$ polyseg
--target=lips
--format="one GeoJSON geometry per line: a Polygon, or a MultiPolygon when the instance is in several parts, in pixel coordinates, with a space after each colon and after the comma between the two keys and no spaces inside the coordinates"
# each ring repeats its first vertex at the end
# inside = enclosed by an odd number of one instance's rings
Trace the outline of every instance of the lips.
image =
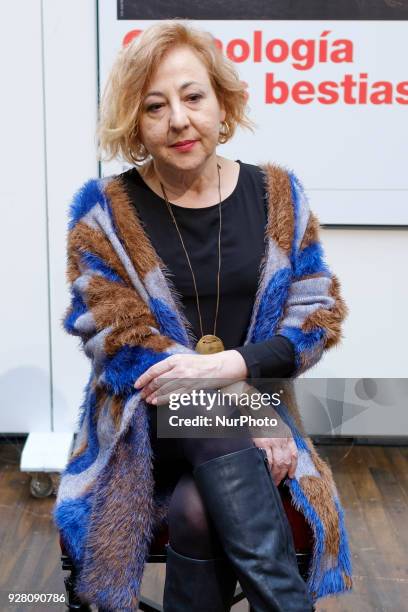
{"type": "Polygon", "coordinates": [[[176,152],[182,154],[190,152],[195,146],[195,144],[199,141],[195,140],[189,140],[185,141],[181,141],[172,145],[171,144],[171,148],[174,148],[176,152]]]}
{"type": "Polygon", "coordinates": [[[176,143],[170,146],[175,147],[180,147],[189,145],[197,141],[195,140],[184,140],[186,141],[181,141],[176,143]]]}

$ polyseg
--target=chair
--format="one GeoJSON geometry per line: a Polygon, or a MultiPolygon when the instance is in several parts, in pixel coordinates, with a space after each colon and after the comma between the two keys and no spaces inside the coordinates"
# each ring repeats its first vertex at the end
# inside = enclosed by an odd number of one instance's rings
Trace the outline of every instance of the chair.
{"type": "MultiPolygon", "coordinates": [[[[290,491],[282,481],[278,487],[293,535],[299,571],[306,582],[311,559],[313,543],[313,535],[310,527],[301,513],[295,509],[291,502],[290,491]]],[[[75,610],[81,612],[91,612],[91,607],[81,602],[75,593],[75,587],[77,572],[66,550],[62,537],[60,535],[61,559],[63,571],[70,571],[70,575],[65,577],[64,581],[67,595],[67,606],[69,610],[75,610]]],[[[166,547],[168,543],[168,530],[166,525],[158,531],[153,539],[146,563],[166,563],[166,547]]],[[[139,609],[145,612],[163,612],[163,606],[142,595],[139,604],[139,609]]],[[[233,605],[246,598],[238,583],[233,600],[233,605]]],[[[251,606],[248,611],[251,612],[251,606]]]]}

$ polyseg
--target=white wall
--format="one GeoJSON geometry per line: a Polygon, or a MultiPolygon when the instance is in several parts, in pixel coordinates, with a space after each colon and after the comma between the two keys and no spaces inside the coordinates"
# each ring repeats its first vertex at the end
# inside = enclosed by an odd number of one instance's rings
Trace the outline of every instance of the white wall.
{"type": "Polygon", "coordinates": [[[407,436],[408,361],[406,355],[408,336],[406,305],[408,301],[408,285],[404,280],[406,276],[405,267],[408,260],[408,229],[327,229],[322,229],[321,234],[327,262],[340,279],[343,295],[349,309],[349,314],[343,326],[343,339],[341,344],[327,351],[323,359],[303,377],[316,378],[311,387],[300,382],[298,397],[306,427],[311,433],[322,434],[335,433],[350,436],[407,436]]]}
{"type": "Polygon", "coordinates": [[[2,143],[0,150],[0,165],[2,172],[0,192],[1,214],[1,245],[2,273],[0,379],[0,431],[23,431],[49,428],[51,416],[49,344],[46,195],[42,74],[42,39],[41,6],[39,0],[22,0],[20,3],[0,3],[0,46],[2,94],[0,98],[0,108],[2,143]]]}
{"type": "Polygon", "coordinates": [[[322,361],[312,370],[313,376],[355,378],[408,378],[408,362],[406,351],[408,344],[407,306],[408,302],[408,288],[406,268],[408,264],[408,229],[332,229],[326,228],[321,231],[322,240],[329,265],[338,276],[340,280],[344,297],[349,309],[349,315],[344,324],[344,338],[341,345],[328,351],[322,361]]]}
{"type": "Polygon", "coordinates": [[[93,135],[96,118],[97,96],[96,7],[95,0],[72,0],[68,3],[61,0],[21,0],[17,3],[0,3],[0,45],[2,68],[2,95],[0,99],[0,111],[2,130],[1,165],[3,176],[0,198],[2,213],[2,274],[0,380],[0,432],[21,433],[32,431],[54,431],[71,429],[82,397],[82,387],[88,374],[88,361],[78,351],[74,340],[61,330],[60,319],[69,299],[65,277],[65,248],[68,204],[73,193],[86,178],[98,175],[93,135]]]}
{"type": "MultiPolygon", "coordinates": [[[[340,279],[343,295],[349,309],[349,314],[343,326],[343,338],[342,343],[326,352],[323,359],[303,377],[315,380],[304,385],[300,379],[297,389],[299,402],[306,428],[310,433],[326,435],[332,433],[350,436],[402,436],[408,433],[407,405],[408,383],[408,362],[405,351],[408,344],[407,306],[408,300],[408,285],[405,281],[408,258],[408,229],[325,229],[320,232],[327,262],[340,279]]],[[[314,197],[310,194],[311,205],[314,197]]]]}

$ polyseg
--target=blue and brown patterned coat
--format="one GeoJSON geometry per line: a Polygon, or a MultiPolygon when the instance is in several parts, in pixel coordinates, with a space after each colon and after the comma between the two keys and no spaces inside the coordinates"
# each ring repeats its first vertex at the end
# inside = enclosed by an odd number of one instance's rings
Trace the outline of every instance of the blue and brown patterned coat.
{"type": "MultiPolygon", "coordinates": [[[[83,599],[105,608],[129,611],[137,609],[145,561],[154,528],[165,519],[170,493],[159,495],[154,487],[151,447],[148,426],[148,407],[132,385],[138,376],[155,363],[175,353],[194,353],[194,339],[189,322],[184,317],[179,296],[169,277],[168,271],[149,241],[118,175],[88,181],[76,192],[70,207],[67,274],[72,300],[62,322],[67,332],[80,337],[81,345],[92,365],[78,420],[79,431],[70,460],[62,475],[53,515],[69,553],[80,571],[78,592],[83,599]]],[[[284,335],[294,342],[298,376],[318,362],[324,352],[341,340],[341,326],[347,312],[336,277],[327,267],[319,237],[319,223],[311,211],[303,187],[293,172],[273,163],[262,164],[268,203],[268,222],[265,229],[265,249],[256,297],[245,343],[261,341],[277,333],[284,335]]],[[[293,505],[304,514],[314,533],[313,560],[307,587],[314,599],[351,589],[351,562],[342,508],[330,468],[318,455],[311,441],[305,433],[293,393],[289,393],[286,405],[279,412],[291,429],[299,454],[296,477],[287,480],[293,505]]]]}

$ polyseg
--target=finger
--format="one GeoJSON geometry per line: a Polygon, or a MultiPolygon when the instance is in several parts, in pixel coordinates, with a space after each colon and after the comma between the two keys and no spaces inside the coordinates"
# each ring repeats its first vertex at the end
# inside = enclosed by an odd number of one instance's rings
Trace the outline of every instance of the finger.
{"type": "Polygon", "coordinates": [[[271,450],[269,447],[263,445],[264,443],[263,439],[254,439],[255,442],[256,440],[256,446],[261,449],[265,452],[268,463],[268,467],[272,472],[273,464],[273,458],[271,450]]]}
{"type": "Polygon", "coordinates": [[[143,388],[140,395],[141,395],[142,399],[150,400],[156,390],[156,384],[155,379],[153,379],[143,388]]]}
{"type": "Polygon", "coordinates": [[[285,464],[284,456],[282,448],[279,446],[273,446],[273,453],[274,469],[273,473],[274,479],[275,484],[278,485],[284,477],[287,471],[285,464]]]}
{"type": "Polygon", "coordinates": [[[291,455],[292,460],[291,462],[291,466],[289,470],[288,475],[290,478],[294,478],[295,476],[296,471],[298,462],[298,453],[296,445],[293,439],[292,439],[290,443],[291,455]]]}
{"type": "Polygon", "coordinates": [[[275,453],[273,452],[272,468],[271,471],[272,477],[275,484],[276,485],[279,483],[280,479],[280,469],[275,459],[275,453]]]}
{"type": "Polygon", "coordinates": [[[135,382],[134,385],[135,388],[139,388],[143,387],[147,384],[154,378],[173,368],[172,364],[168,362],[169,357],[149,367],[135,382]]]}
{"type": "Polygon", "coordinates": [[[279,468],[281,469],[277,469],[276,475],[276,479],[275,483],[277,487],[286,476],[287,474],[287,469],[285,468],[279,468]]]}
{"type": "Polygon", "coordinates": [[[284,473],[278,468],[276,466],[272,473],[273,480],[276,486],[278,486],[283,478],[284,478],[284,473]]]}
{"type": "Polygon", "coordinates": [[[182,387],[177,387],[173,384],[170,388],[168,385],[163,385],[149,397],[147,399],[157,405],[163,405],[168,404],[172,398],[178,398],[182,394],[186,392],[182,387]]]}
{"type": "Polygon", "coordinates": [[[149,384],[145,386],[141,393],[142,397],[146,397],[147,399],[151,395],[157,394],[156,392],[162,393],[165,388],[170,390],[172,388],[176,389],[179,383],[169,376],[169,372],[166,372],[166,376],[162,376],[154,378],[149,384]]]}
{"type": "Polygon", "coordinates": [[[173,383],[177,383],[172,375],[173,368],[175,367],[168,364],[167,367],[168,368],[162,375],[154,377],[149,383],[145,385],[141,392],[141,396],[148,398],[152,394],[163,387],[163,385],[173,383]]]}
{"type": "Polygon", "coordinates": [[[171,395],[178,396],[182,394],[190,393],[192,390],[190,382],[188,379],[182,379],[171,377],[171,373],[166,373],[166,376],[162,376],[156,379],[142,391],[142,395],[146,388],[145,398],[146,396],[147,401],[160,405],[168,403],[171,395]]]}
{"type": "Polygon", "coordinates": [[[286,470],[285,474],[286,473],[288,472],[291,466],[292,462],[292,450],[288,442],[290,441],[287,441],[285,445],[282,448],[282,461],[281,466],[283,470],[286,470]]]}
{"type": "Polygon", "coordinates": [[[134,384],[134,388],[140,389],[142,388],[151,381],[151,379],[155,376],[157,371],[156,367],[157,363],[155,365],[147,369],[142,375],[138,377],[134,384]]]}
{"type": "Polygon", "coordinates": [[[265,450],[267,455],[269,467],[271,471],[273,468],[273,456],[272,451],[270,447],[266,447],[265,450]]]}
{"type": "Polygon", "coordinates": [[[282,461],[281,465],[282,473],[282,479],[287,477],[292,466],[293,457],[292,452],[292,448],[289,442],[292,439],[287,439],[282,449],[282,461]]]}
{"type": "Polygon", "coordinates": [[[163,385],[158,391],[154,393],[152,397],[156,400],[155,403],[159,406],[170,403],[170,399],[176,399],[180,395],[181,391],[177,391],[177,387],[173,386],[163,385]]]}

